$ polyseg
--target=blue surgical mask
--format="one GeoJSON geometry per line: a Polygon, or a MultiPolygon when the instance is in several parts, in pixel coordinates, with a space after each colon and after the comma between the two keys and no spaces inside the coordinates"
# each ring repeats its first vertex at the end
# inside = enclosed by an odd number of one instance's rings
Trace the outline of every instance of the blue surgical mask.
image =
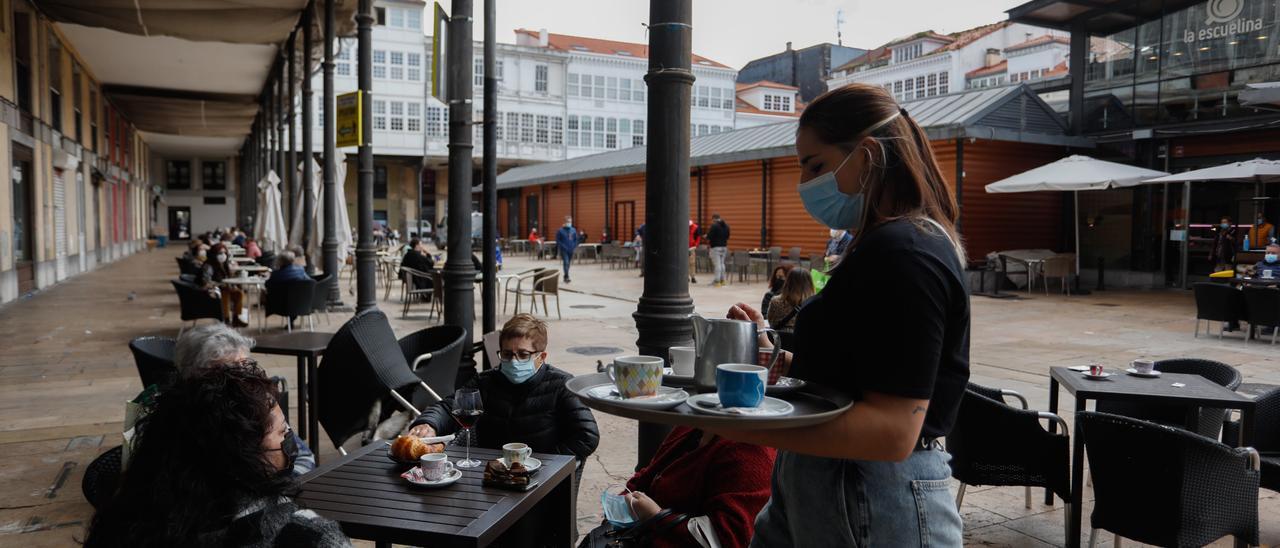
{"type": "Polygon", "coordinates": [[[531,356],[528,360],[502,360],[500,364],[500,371],[508,380],[514,384],[522,384],[531,378],[535,373],[537,369],[535,358],[531,356]]]}
{"type": "Polygon", "coordinates": [[[1264,255],[1264,259],[1266,263],[1276,263],[1279,258],[1277,254],[1272,253],[1268,253],[1264,255]]]}
{"type": "Polygon", "coordinates": [[[1230,228],[1230,224],[1228,223],[1221,223],[1220,226],[1220,228],[1225,229],[1223,230],[1230,228]]]}
{"type": "Polygon", "coordinates": [[[603,510],[606,520],[616,527],[623,528],[628,528],[636,524],[637,519],[626,500],[624,495],[611,493],[609,488],[601,496],[601,501],[603,510]]]}
{"type": "Polygon", "coordinates": [[[856,228],[860,226],[865,208],[865,194],[860,192],[850,196],[839,190],[836,173],[840,171],[852,156],[851,151],[835,169],[800,185],[798,189],[803,204],[806,210],[813,218],[832,229],[856,228]]]}

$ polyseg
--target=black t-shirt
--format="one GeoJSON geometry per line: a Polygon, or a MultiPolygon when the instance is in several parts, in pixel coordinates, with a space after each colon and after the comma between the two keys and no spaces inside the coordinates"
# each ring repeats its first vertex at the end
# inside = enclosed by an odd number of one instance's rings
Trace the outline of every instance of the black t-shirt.
{"type": "Polygon", "coordinates": [[[871,230],[839,265],[822,291],[805,303],[799,313],[795,329],[795,348],[791,376],[839,389],[859,400],[866,391],[930,401],[921,436],[942,437],[950,431],[969,376],[969,303],[961,265],[947,237],[931,223],[897,220],[871,230]]]}

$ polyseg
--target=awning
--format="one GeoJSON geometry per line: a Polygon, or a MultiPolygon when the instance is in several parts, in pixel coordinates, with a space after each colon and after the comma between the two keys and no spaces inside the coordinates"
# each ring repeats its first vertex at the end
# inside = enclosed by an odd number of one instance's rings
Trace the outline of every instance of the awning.
{"type": "Polygon", "coordinates": [[[1240,91],[1238,95],[1238,100],[1241,105],[1247,107],[1271,107],[1273,108],[1280,107],[1280,82],[1266,82],[1264,83],[1255,83],[1247,84],[1245,89],[1240,91]]]}
{"type": "Polygon", "coordinates": [[[1203,181],[1246,182],[1263,183],[1280,181],[1280,161],[1276,161],[1261,159],[1248,160],[1170,175],[1146,181],[1148,183],[1165,183],[1203,181]]]}
{"type": "Polygon", "coordinates": [[[1100,160],[1081,155],[1074,155],[987,185],[985,188],[988,193],[1003,193],[1045,191],[1085,191],[1136,186],[1154,177],[1161,177],[1167,173],[1114,162],[1100,160]]]}

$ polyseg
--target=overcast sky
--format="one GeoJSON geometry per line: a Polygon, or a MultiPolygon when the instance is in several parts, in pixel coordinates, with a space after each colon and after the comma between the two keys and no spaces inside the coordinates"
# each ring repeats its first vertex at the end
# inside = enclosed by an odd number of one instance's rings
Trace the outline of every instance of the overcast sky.
{"type": "MultiPolygon", "coordinates": [[[[786,41],[792,41],[796,49],[824,42],[836,42],[836,10],[843,9],[845,22],[843,29],[844,45],[871,48],[901,36],[927,29],[948,33],[1006,19],[1004,11],[1026,0],[693,0],[693,48],[696,53],[739,69],[748,61],[784,50],[786,41]]],[[[550,32],[647,43],[643,24],[648,22],[648,0],[497,0],[497,40],[506,43],[515,42],[515,28],[546,29],[550,32]]],[[[483,0],[477,0],[475,38],[482,39],[483,0]]]]}

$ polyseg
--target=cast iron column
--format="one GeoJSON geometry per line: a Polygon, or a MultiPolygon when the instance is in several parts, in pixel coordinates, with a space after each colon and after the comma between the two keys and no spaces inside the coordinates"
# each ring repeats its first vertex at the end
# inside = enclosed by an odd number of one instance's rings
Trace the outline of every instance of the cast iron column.
{"type": "Polygon", "coordinates": [[[373,21],[373,0],[359,0],[356,18],[358,31],[358,86],[362,93],[361,116],[361,132],[358,153],[357,246],[356,251],[357,297],[356,312],[376,307],[376,250],[372,232],[373,182],[374,173],[372,143],[372,101],[371,97],[372,79],[372,48],[371,29],[373,21]]]}
{"type": "Polygon", "coordinates": [[[288,148],[286,152],[287,161],[284,170],[287,174],[289,192],[288,215],[285,220],[289,230],[293,230],[292,221],[293,217],[298,213],[294,211],[298,206],[299,181],[296,172],[297,161],[296,152],[297,129],[294,102],[296,86],[295,78],[296,64],[296,32],[291,33],[288,44],[287,67],[287,92],[285,96],[287,104],[288,148]]]}
{"type": "Polygon", "coordinates": [[[496,330],[496,240],[497,236],[496,177],[496,137],[497,81],[495,69],[496,59],[496,0],[484,0],[484,48],[483,163],[482,199],[483,203],[483,245],[482,322],[483,332],[487,333],[496,330]]]}
{"type": "MultiPolygon", "coordinates": [[[[336,37],[334,28],[335,24],[334,3],[338,0],[324,0],[324,51],[322,65],[324,106],[322,110],[324,116],[323,125],[323,143],[324,155],[322,172],[323,184],[322,192],[323,208],[323,238],[322,242],[323,270],[326,274],[332,273],[336,276],[339,272],[337,246],[336,212],[338,206],[345,207],[345,197],[337,197],[335,177],[336,164],[335,119],[333,111],[335,98],[334,83],[334,44],[336,37]]],[[[340,284],[336,282],[330,285],[329,303],[331,307],[342,307],[340,284]]]]}
{"type": "Polygon", "coordinates": [[[472,134],[473,22],[472,0],[453,0],[448,35],[448,97],[450,118],[447,260],[444,270],[445,292],[444,312],[446,324],[460,326],[466,330],[465,342],[469,344],[473,341],[474,317],[474,267],[471,261],[471,214],[473,138],[472,134]]]}
{"type": "MultiPolygon", "coordinates": [[[[287,69],[283,51],[279,64],[280,71],[276,73],[276,108],[273,119],[276,130],[276,152],[275,159],[277,175],[281,178],[281,195],[291,198],[289,180],[286,172],[285,145],[285,118],[287,90],[285,78],[283,71],[287,69]]],[[[283,211],[287,212],[289,208],[286,204],[283,211]]],[[[290,199],[284,203],[291,203],[290,199]]]]}
{"type": "MultiPolygon", "coordinates": [[[[303,231],[301,244],[306,254],[306,270],[309,275],[315,273],[315,258],[310,249],[314,231],[315,208],[313,188],[314,183],[312,165],[314,153],[313,146],[313,118],[312,60],[311,56],[314,8],[314,2],[308,4],[304,13],[303,26],[302,92],[301,124],[303,153],[302,154],[303,165],[301,182],[304,202],[303,211],[303,231]]],[[[337,287],[336,279],[332,284],[337,287]]],[[[331,270],[325,274],[332,274],[331,270]]]]}
{"type": "MultiPolygon", "coordinates": [[[[649,88],[647,111],[648,118],[646,160],[646,231],[644,241],[644,287],[634,317],[639,335],[637,343],[641,354],[667,358],[669,347],[690,344],[692,337],[691,325],[687,317],[694,309],[688,290],[688,261],[690,98],[694,77],[691,70],[691,0],[650,0],[650,44],[649,67],[645,80],[649,88]]],[[[639,429],[638,467],[647,464],[670,427],[641,423],[639,429]]]]}

